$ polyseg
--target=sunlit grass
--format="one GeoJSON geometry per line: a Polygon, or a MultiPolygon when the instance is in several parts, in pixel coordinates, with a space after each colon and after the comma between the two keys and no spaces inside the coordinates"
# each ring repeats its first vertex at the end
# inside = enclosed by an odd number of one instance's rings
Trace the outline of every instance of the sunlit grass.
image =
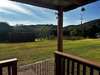
{"type": "MultiPolygon", "coordinates": [[[[57,47],[56,46],[56,40],[44,40],[42,41],[34,42],[18,43],[0,43],[0,60],[11,58],[15,58],[14,57],[18,58],[19,61],[18,64],[21,65],[32,63],[40,60],[50,58],[54,56],[54,51],[55,51],[57,47]]],[[[64,40],[64,52],[65,52],[75,55],[91,60],[96,62],[100,62],[100,39],[87,39],[85,40],[78,40],[74,41],[64,40]]]]}
{"type": "Polygon", "coordinates": [[[85,40],[71,41],[67,42],[66,40],[64,43],[64,48],[65,52],[67,52],[71,54],[72,54],[85,58],[93,61],[100,62],[100,39],[85,39],[85,40]]]}

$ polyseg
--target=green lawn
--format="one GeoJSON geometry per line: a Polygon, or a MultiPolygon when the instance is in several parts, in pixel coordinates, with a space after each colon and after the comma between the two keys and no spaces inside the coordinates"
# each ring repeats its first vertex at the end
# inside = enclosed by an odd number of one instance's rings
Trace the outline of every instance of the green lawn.
{"type": "MultiPolygon", "coordinates": [[[[43,41],[34,42],[20,43],[0,43],[0,60],[11,58],[17,57],[19,61],[18,64],[21,65],[32,63],[37,61],[40,60],[48,58],[53,57],[54,53],[54,52],[56,49],[56,40],[45,40],[43,41]]],[[[100,39],[88,39],[84,40],[80,40],[74,41],[64,40],[64,51],[68,53],[76,55],[90,60],[100,63],[100,39]]]]}

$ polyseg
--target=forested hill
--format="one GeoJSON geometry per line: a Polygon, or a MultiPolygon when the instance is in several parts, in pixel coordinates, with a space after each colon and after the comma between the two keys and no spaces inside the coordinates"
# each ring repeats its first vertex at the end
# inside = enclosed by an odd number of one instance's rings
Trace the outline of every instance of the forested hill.
{"type": "MultiPolygon", "coordinates": [[[[8,40],[8,39],[12,41],[12,39],[16,41],[17,40],[22,41],[22,40],[26,41],[27,40],[32,41],[33,39],[34,36],[34,40],[36,38],[43,39],[51,39],[56,37],[57,35],[57,26],[52,24],[47,24],[31,25],[20,25],[10,26],[8,23],[4,22],[0,22],[0,41],[7,40],[8,40]],[[20,38],[21,37],[23,38],[20,38]]],[[[68,38],[75,37],[82,37],[86,38],[84,37],[88,38],[86,37],[92,38],[96,38],[98,34],[99,36],[100,34],[100,19],[95,19],[97,20],[93,20],[85,23],[81,25],[70,25],[63,28],[63,32],[65,37],[70,37],[68,38]]]]}
{"type": "Polygon", "coordinates": [[[43,24],[39,25],[21,25],[13,26],[12,28],[16,33],[16,31],[19,32],[30,32],[35,34],[33,35],[37,38],[49,38],[57,36],[56,35],[57,28],[56,30],[57,26],[56,25],[48,24],[41,25],[43,24]]]}
{"type": "Polygon", "coordinates": [[[84,25],[94,25],[92,24],[96,25],[94,24],[100,24],[100,19],[97,19],[84,23],[84,25]]]}
{"type": "Polygon", "coordinates": [[[64,27],[64,35],[71,36],[81,36],[86,37],[95,38],[97,34],[100,34],[100,19],[95,19],[97,20],[93,20],[85,23],[81,25],[71,25],[64,27]]]}

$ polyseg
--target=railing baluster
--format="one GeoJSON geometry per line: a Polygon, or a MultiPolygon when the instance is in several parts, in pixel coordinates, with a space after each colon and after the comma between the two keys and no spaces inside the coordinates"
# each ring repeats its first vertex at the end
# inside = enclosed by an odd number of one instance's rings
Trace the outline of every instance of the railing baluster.
{"type": "Polygon", "coordinates": [[[0,75],[2,75],[2,67],[0,65],[0,75]]]}
{"type": "Polygon", "coordinates": [[[61,73],[61,65],[60,67],[61,63],[61,59],[60,56],[56,54],[55,57],[56,58],[55,61],[55,72],[56,70],[55,75],[60,75],[61,73]]]}
{"type": "Polygon", "coordinates": [[[40,75],[42,75],[41,72],[42,74],[41,70],[42,72],[41,62],[40,64],[40,75]]]}
{"type": "Polygon", "coordinates": [[[74,61],[72,61],[72,67],[71,65],[72,73],[71,71],[72,75],[74,75],[74,70],[75,64],[74,66],[74,61]]]}
{"type": "Polygon", "coordinates": [[[63,57],[61,60],[61,66],[60,64],[61,68],[61,75],[65,75],[65,59],[63,57]]]}
{"type": "Polygon", "coordinates": [[[70,60],[68,58],[67,63],[67,75],[71,74],[70,73],[70,60]]]}
{"type": "Polygon", "coordinates": [[[46,73],[47,70],[46,61],[44,62],[45,64],[45,75],[47,75],[47,71],[46,73]]]}
{"type": "Polygon", "coordinates": [[[83,75],[86,75],[86,65],[83,65],[83,75]]]}
{"type": "Polygon", "coordinates": [[[14,62],[12,66],[12,75],[17,75],[17,62],[14,62]]]}
{"type": "Polygon", "coordinates": [[[10,65],[9,67],[8,65],[8,75],[11,75],[11,70],[12,70],[10,65]]]}
{"type": "Polygon", "coordinates": [[[94,75],[94,71],[93,68],[90,68],[90,75],[94,75]]]}
{"type": "Polygon", "coordinates": [[[80,75],[80,65],[81,64],[77,63],[77,75],[80,75]]]}

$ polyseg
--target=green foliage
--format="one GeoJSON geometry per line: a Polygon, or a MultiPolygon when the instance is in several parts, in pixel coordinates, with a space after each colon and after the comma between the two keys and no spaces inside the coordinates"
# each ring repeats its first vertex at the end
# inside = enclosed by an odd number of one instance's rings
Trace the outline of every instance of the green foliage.
{"type": "Polygon", "coordinates": [[[9,26],[8,24],[4,23],[1,22],[1,23],[0,27],[1,25],[0,30],[0,35],[3,35],[1,36],[0,37],[2,41],[5,41],[5,38],[4,40],[1,38],[7,37],[6,41],[7,40],[11,42],[20,42],[29,41],[33,41],[34,40],[35,42],[35,39],[53,39],[53,36],[55,38],[57,34],[56,35],[57,31],[57,27],[51,24],[49,24],[41,25],[43,24],[39,25],[23,25],[9,26]]]}
{"type": "Polygon", "coordinates": [[[34,29],[33,31],[30,27],[21,25],[19,26],[13,26],[9,33],[9,37],[8,41],[11,42],[30,42],[35,41],[35,34],[34,29]]]}
{"type": "Polygon", "coordinates": [[[8,24],[4,22],[0,22],[0,33],[4,33],[9,31],[10,27],[9,24],[8,24]]]}
{"type": "Polygon", "coordinates": [[[6,23],[4,22],[0,22],[0,41],[6,41],[8,38],[8,34],[10,30],[10,26],[6,23]]]}
{"type": "MultiPolygon", "coordinates": [[[[19,40],[24,42],[25,40],[21,38],[25,38],[27,42],[28,40],[31,41],[37,39],[41,40],[42,38],[42,40],[45,39],[55,39],[57,36],[57,27],[56,25],[48,24],[32,25],[22,25],[10,26],[6,23],[2,23],[1,21],[0,26],[0,40],[4,41],[7,40],[9,41],[10,38],[10,42],[14,37],[14,40],[18,41],[16,40],[20,39],[19,40]]],[[[64,38],[67,39],[72,39],[72,40],[84,38],[96,38],[99,36],[96,34],[100,33],[100,19],[98,19],[88,22],[85,23],[81,25],[72,25],[64,27],[63,26],[63,30],[64,38]]]]}
{"type": "Polygon", "coordinates": [[[37,25],[33,26],[34,29],[36,33],[36,37],[39,39],[51,39],[53,35],[55,37],[56,37],[57,29],[57,27],[56,26],[51,24],[52,25],[46,24],[48,25],[44,25],[40,24],[42,25],[37,25]]]}
{"type": "Polygon", "coordinates": [[[80,37],[78,36],[86,38],[88,38],[86,37],[91,38],[96,38],[97,37],[96,34],[100,32],[100,19],[96,19],[98,20],[92,20],[94,21],[87,22],[81,25],[72,25],[65,27],[64,28],[64,35],[68,37],[80,37]]]}

